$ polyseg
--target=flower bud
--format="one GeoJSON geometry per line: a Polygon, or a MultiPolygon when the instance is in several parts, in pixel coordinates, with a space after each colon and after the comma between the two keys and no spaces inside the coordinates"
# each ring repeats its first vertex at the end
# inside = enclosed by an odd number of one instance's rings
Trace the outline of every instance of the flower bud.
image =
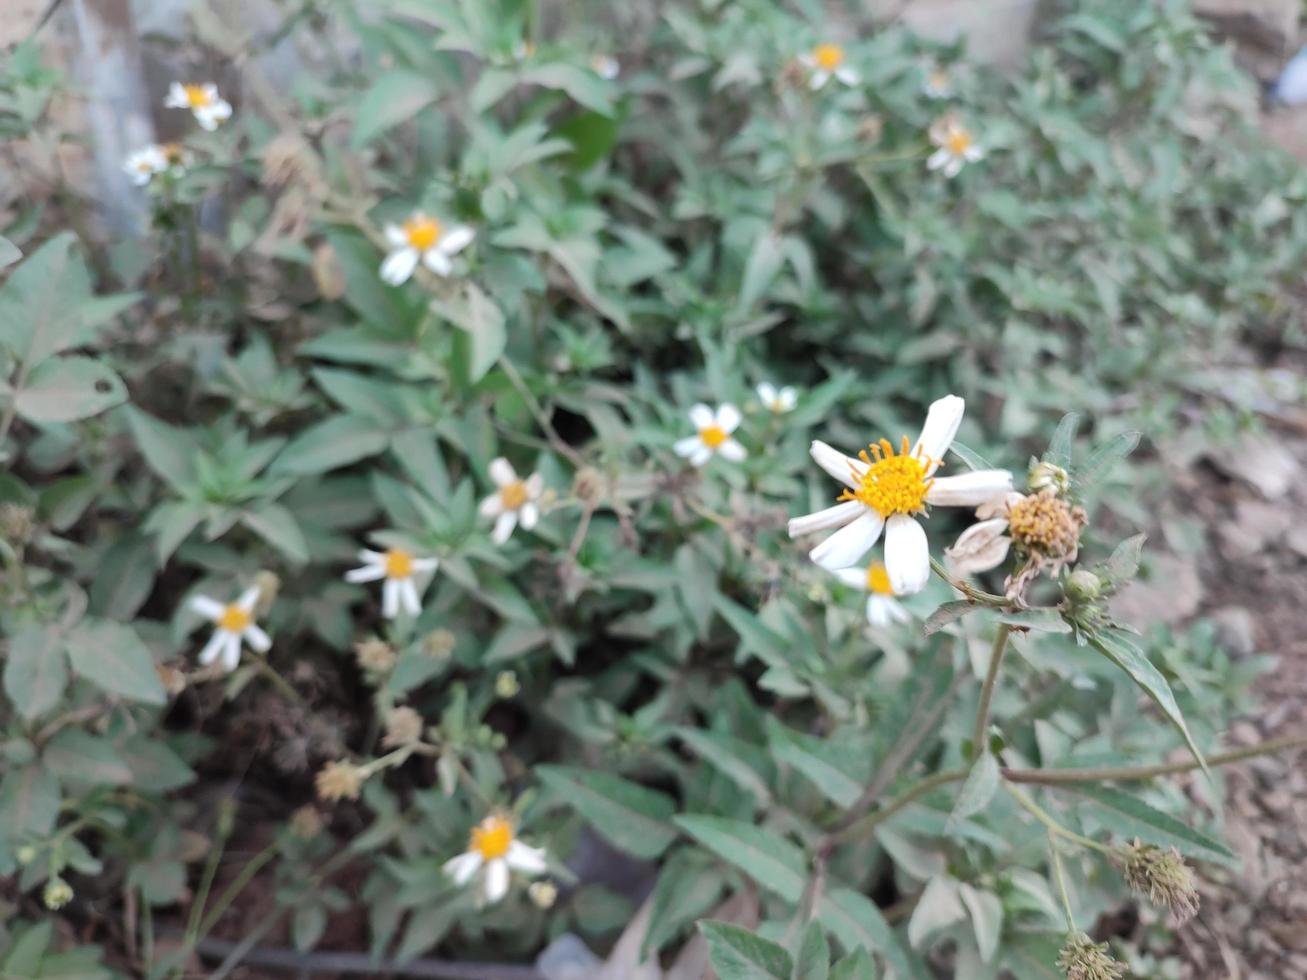
{"type": "Polygon", "coordinates": [[[62,878],[55,876],[46,883],[43,893],[43,901],[47,909],[54,911],[62,908],[68,904],[74,896],[73,889],[62,878]]]}
{"type": "Polygon", "coordinates": [[[1032,465],[1028,474],[1028,485],[1031,490],[1037,492],[1051,487],[1058,495],[1065,493],[1069,486],[1069,476],[1066,470],[1061,467],[1046,461],[1039,461],[1032,465]]]}
{"type": "Polygon", "coordinates": [[[30,845],[23,845],[16,850],[15,855],[15,859],[20,866],[26,866],[36,859],[38,852],[34,846],[30,845]]]}
{"type": "Polygon", "coordinates": [[[382,743],[387,747],[393,748],[416,743],[422,738],[423,722],[421,715],[411,707],[401,706],[391,709],[387,714],[385,720],[386,733],[382,743]]]}
{"type": "Polygon", "coordinates": [[[535,881],[528,888],[528,894],[532,902],[541,909],[549,909],[555,904],[559,889],[550,881],[535,881]]]}
{"type": "Polygon", "coordinates": [[[394,666],[397,656],[395,652],[390,645],[376,637],[371,637],[356,644],[354,648],[358,665],[366,671],[384,672],[390,670],[394,666]]]}
{"type": "Polygon", "coordinates": [[[14,503],[0,504],[0,537],[12,545],[19,546],[24,545],[30,540],[35,529],[34,512],[30,507],[14,503]]]}
{"type": "Polygon", "coordinates": [[[253,582],[259,588],[259,594],[254,611],[257,619],[267,615],[279,594],[281,586],[281,578],[275,573],[266,569],[258,572],[253,582]]]}
{"type": "Polygon", "coordinates": [[[515,672],[510,670],[500,671],[496,678],[495,685],[495,694],[502,699],[511,699],[519,693],[521,688],[515,672]]]}
{"type": "Polygon", "coordinates": [[[585,502],[593,502],[600,498],[603,488],[603,479],[599,471],[591,467],[583,467],[576,472],[573,482],[572,491],[578,500],[585,502]]]}
{"type": "Polygon", "coordinates": [[[1086,569],[1077,569],[1068,576],[1063,585],[1063,590],[1066,597],[1076,604],[1083,604],[1091,602],[1099,598],[1102,592],[1102,582],[1096,574],[1086,569]]]}
{"type": "Polygon", "coordinates": [[[1125,974],[1125,967],[1110,955],[1107,943],[1095,944],[1085,933],[1076,933],[1068,936],[1057,962],[1068,980],[1120,980],[1125,974]]]}
{"type": "Polygon", "coordinates": [[[1195,916],[1199,906],[1199,898],[1191,871],[1176,848],[1165,849],[1136,841],[1132,844],[1124,845],[1116,849],[1115,858],[1122,868],[1125,880],[1132,891],[1155,905],[1170,909],[1177,924],[1182,924],[1195,916]]]}
{"type": "Polygon", "coordinates": [[[304,805],[295,810],[290,819],[289,826],[291,833],[302,840],[311,840],[321,832],[323,824],[322,816],[313,805],[304,805]]]}
{"type": "Polygon", "coordinates": [[[335,802],[344,798],[357,799],[363,784],[369,774],[361,767],[344,760],[336,760],[327,763],[315,776],[315,787],[319,797],[326,802],[335,802]]]}

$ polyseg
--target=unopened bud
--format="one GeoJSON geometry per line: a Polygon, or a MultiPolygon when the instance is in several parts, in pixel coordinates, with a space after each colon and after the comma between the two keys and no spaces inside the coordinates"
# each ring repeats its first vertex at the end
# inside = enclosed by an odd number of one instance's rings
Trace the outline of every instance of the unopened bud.
{"type": "Polygon", "coordinates": [[[1110,955],[1107,943],[1095,944],[1085,933],[1077,933],[1068,936],[1057,962],[1068,980],[1120,980],[1125,974],[1125,967],[1110,955]]]}
{"type": "Polygon", "coordinates": [[[59,910],[68,904],[75,895],[70,885],[61,878],[57,876],[50,879],[45,886],[43,893],[43,901],[48,910],[59,910]]]}
{"type": "Polygon", "coordinates": [[[17,862],[20,866],[26,866],[36,859],[38,852],[34,846],[30,845],[23,845],[16,850],[15,858],[17,862]]]}
{"type": "Polygon", "coordinates": [[[357,661],[360,667],[367,671],[382,672],[389,670],[394,666],[397,656],[394,650],[386,642],[375,637],[358,642],[354,648],[357,661]]]}
{"type": "Polygon", "coordinates": [[[316,808],[310,805],[304,805],[295,810],[290,819],[289,826],[292,834],[303,840],[311,840],[320,833],[323,825],[322,817],[316,808]]]}
{"type": "Polygon", "coordinates": [[[421,738],[423,730],[423,721],[421,715],[413,708],[406,706],[392,708],[387,714],[385,720],[386,733],[382,744],[390,748],[394,748],[418,742],[421,738]]]}
{"type": "Polygon", "coordinates": [[[279,594],[282,579],[275,573],[268,570],[261,570],[255,577],[254,584],[259,588],[259,594],[255,607],[256,618],[261,618],[267,615],[279,594]]]}
{"type": "Polygon", "coordinates": [[[34,513],[30,507],[14,503],[0,504],[0,534],[9,544],[17,546],[25,545],[31,538],[35,528],[34,513]]]}
{"type": "Polygon", "coordinates": [[[558,888],[550,881],[535,881],[528,888],[528,894],[532,902],[541,909],[549,909],[555,904],[558,894],[558,888]]]}
{"type": "Polygon", "coordinates": [[[510,699],[516,696],[520,691],[520,684],[514,671],[506,670],[499,673],[495,682],[495,694],[502,699],[510,699]]]}
{"type": "Polygon", "coordinates": [[[319,797],[326,802],[335,802],[344,798],[357,799],[368,774],[363,768],[344,760],[329,761],[315,776],[315,787],[319,797]]]}
{"type": "Polygon", "coordinates": [[[1099,598],[1102,592],[1102,582],[1096,574],[1086,569],[1077,569],[1066,578],[1063,587],[1064,594],[1074,603],[1081,604],[1091,602],[1099,598]]]}
{"type": "Polygon", "coordinates": [[[1055,464],[1045,461],[1040,461],[1032,465],[1028,474],[1028,484],[1030,489],[1035,492],[1052,487],[1058,495],[1065,493],[1069,486],[1069,476],[1066,470],[1055,464]]]}

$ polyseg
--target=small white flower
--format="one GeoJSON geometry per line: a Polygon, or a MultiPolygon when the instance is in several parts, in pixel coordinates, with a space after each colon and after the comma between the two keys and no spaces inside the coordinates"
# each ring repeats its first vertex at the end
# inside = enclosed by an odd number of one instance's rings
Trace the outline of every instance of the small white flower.
{"type": "Polygon", "coordinates": [[[703,466],[715,453],[732,462],[740,462],[748,455],[743,446],[731,436],[740,423],[741,416],[737,408],[729,403],[723,403],[715,412],[707,405],[700,403],[690,408],[689,417],[697,431],[696,435],[677,440],[673,448],[677,455],[688,459],[693,466],[703,466]]]}
{"type": "Polygon", "coordinates": [[[479,511],[482,516],[496,519],[491,536],[494,543],[503,544],[508,540],[519,523],[527,531],[534,529],[539,517],[539,501],[544,489],[543,477],[536,473],[524,479],[520,479],[512,465],[505,459],[501,457],[493,460],[489,466],[489,475],[497,488],[496,492],[482,501],[479,511]]]}
{"type": "Polygon", "coordinates": [[[925,532],[917,519],[930,505],[976,507],[1012,489],[1012,476],[1007,470],[984,470],[935,479],[934,475],[960,427],[966,402],[953,394],[932,403],[920,435],[913,444],[904,436],[899,454],[886,438],[852,459],[823,442],[813,441],[810,451],[815,462],[831,476],[847,484],[836,505],[818,512],[789,520],[788,530],[791,537],[838,528],[809,553],[811,560],[832,572],[856,564],[885,532],[885,561],[892,589],[896,595],[910,595],[923,589],[930,575],[929,550],[925,532]]]}
{"type": "Polygon", "coordinates": [[[866,614],[868,624],[881,629],[895,622],[908,622],[911,616],[896,598],[886,567],[882,561],[871,562],[867,568],[853,567],[836,570],[833,574],[847,585],[867,591],[866,614]]]}
{"type": "Polygon", "coordinates": [[[929,139],[938,149],[927,159],[927,168],[932,171],[940,170],[948,178],[956,177],[966,163],[979,161],[985,154],[976,142],[972,133],[955,118],[950,116],[936,121],[929,130],[929,139]]]}
{"type": "Polygon", "coordinates": [[[779,388],[768,382],[761,382],[756,388],[756,393],[762,406],[775,414],[784,414],[793,410],[797,404],[798,396],[797,390],[791,386],[786,386],[779,388]]]}
{"type": "Polygon", "coordinates": [[[474,231],[466,225],[453,225],[446,229],[435,219],[416,212],[401,225],[388,224],[385,228],[385,236],[393,248],[380,267],[380,277],[388,284],[397,286],[409,280],[420,260],[432,272],[441,276],[449,276],[453,270],[451,258],[466,247],[474,238],[474,231]]]}
{"type": "Polygon", "coordinates": [[[444,872],[460,886],[466,885],[480,874],[479,899],[484,904],[492,904],[501,900],[509,890],[511,874],[514,870],[528,876],[541,875],[548,869],[544,850],[529,846],[516,839],[514,826],[508,817],[498,814],[490,814],[472,829],[467,850],[443,865],[444,872]]]}
{"type": "Polygon", "coordinates": [[[172,82],[164,106],[171,108],[189,109],[200,126],[207,131],[213,131],[232,115],[232,106],[220,97],[216,84],[210,83],[200,84],[172,82]]]}
{"type": "Polygon", "coordinates": [[[840,45],[829,43],[822,43],[800,57],[800,62],[810,70],[809,84],[812,90],[822,89],[833,77],[845,85],[851,86],[859,83],[861,78],[858,72],[846,64],[846,53],[840,45]]]}
{"type": "Polygon", "coordinates": [[[597,54],[591,60],[591,67],[602,79],[610,81],[615,80],[619,77],[621,69],[620,63],[617,58],[606,54],[597,54]]]}
{"type": "Polygon", "coordinates": [[[165,172],[169,166],[168,160],[161,148],[156,145],[151,145],[135,151],[128,156],[124,164],[124,170],[131,178],[134,185],[139,187],[147,185],[157,174],[165,172]]]}
{"type": "Polygon", "coordinates": [[[417,558],[409,552],[394,547],[383,553],[362,548],[357,554],[363,565],[346,573],[345,580],[352,583],[363,583],[384,579],[382,615],[390,620],[397,617],[401,608],[411,616],[417,616],[421,612],[420,595],[415,579],[416,575],[434,572],[440,562],[435,558],[417,558]]]}
{"type": "Polygon", "coordinates": [[[258,653],[266,653],[272,644],[268,636],[255,622],[253,612],[260,596],[260,588],[255,586],[245,590],[235,603],[224,604],[206,596],[196,596],[189,601],[191,609],[210,620],[216,626],[213,634],[197,658],[202,665],[207,665],[220,658],[226,672],[234,671],[239,664],[242,640],[258,653]]]}
{"type": "Polygon", "coordinates": [[[935,62],[928,62],[923,65],[924,74],[921,89],[923,94],[932,99],[947,99],[953,94],[953,81],[947,68],[935,62]]]}

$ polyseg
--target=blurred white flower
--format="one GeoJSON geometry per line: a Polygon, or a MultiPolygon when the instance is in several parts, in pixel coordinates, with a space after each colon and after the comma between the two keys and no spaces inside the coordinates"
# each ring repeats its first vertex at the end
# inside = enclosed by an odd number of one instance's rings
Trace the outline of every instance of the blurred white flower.
{"type": "Polygon", "coordinates": [[[737,408],[729,403],[724,403],[715,411],[705,404],[699,403],[690,408],[689,417],[697,431],[696,435],[677,440],[673,448],[677,455],[688,459],[693,466],[702,466],[716,453],[733,462],[740,462],[748,455],[743,446],[731,436],[740,423],[741,416],[737,408]]]}
{"type": "Polygon", "coordinates": [[[923,67],[924,75],[921,90],[928,98],[937,99],[949,98],[953,93],[952,79],[947,68],[935,62],[926,62],[923,67]]]}
{"type": "Polygon", "coordinates": [[[846,64],[846,53],[840,45],[829,43],[822,43],[800,57],[800,62],[810,70],[810,86],[814,91],[823,88],[833,77],[845,85],[857,85],[861,79],[858,72],[846,64]]]}
{"type": "Polygon", "coordinates": [[[489,475],[497,488],[496,492],[482,501],[479,510],[482,516],[496,518],[491,537],[495,544],[503,544],[508,540],[519,523],[526,530],[531,531],[539,520],[539,500],[544,490],[543,478],[537,472],[524,479],[520,479],[512,465],[505,459],[501,457],[493,460],[489,466],[489,475]]]}
{"type": "Polygon", "coordinates": [[[929,138],[932,144],[938,148],[927,160],[927,166],[930,171],[941,170],[947,178],[955,177],[966,163],[979,161],[984,155],[983,151],[975,141],[973,134],[954,117],[944,117],[933,124],[929,131],[929,138]]]}
{"type": "Polygon", "coordinates": [[[545,850],[529,846],[516,839],[514,826],[507,816],[492,813],[472,829],[467,850],[443,865],[444,872],[460,886],[467,884],[480,874],[479,899],[483,904],[492,904],[501,900],[508,892],[513,870],[528,876],[543,874],[547,869],[545,850]]]}
{"type": "Polygon", "coordinates": [[[234,671],[239,664],[242,640],[258,653],[266,653],[271,647],[270,637],[254,622],[254,610],[260,596],[260,589],[256,586],[245,590],[234,603],[225,604],[206,596],[194,596],[190,602],[191,609],[210,620],[215,626],[213,634],[197,658],[202,665],[207,665],[220,658],[226,672],[234,671]]]}
{"type": "Polygon", "coordinates": [[[208,131],[216,130],[220,124],[232,115],[232,106],[220,96],[217,87],[214,83],[191,84],[172,82],[164,106],[171,108],[189,109],[201,127],[208,131]]]}
{"type": "Polygon", "coordinates": [[[384,552],[361,549],[358,556],[363,565],[346,573],[345,580],[352,583],[363,583],[384,579],[382,615],[390,620],[397,617],[401,608],[411,616],[417,616],[421,610],[419,590],[414,579],[416,575],[434,572],[440,561],[435,558],[416,558],[413,554],[400,549],[392,548],[384,552]]]}
{"type": "Polygon", "coordinates": [[[619,60],[611,55],[597,54],[591,60],[591,68],[602,78],[609,81],[616,80],[620,74],[621,68],[619,60]]]}
{"type": "Polygon", "coordinates": [[[432,273],[447,277],[453,270],[451,257],[465,248],[474,238],[474,231],[466,225],[453,225],[446,229],[435,219],[421,213],[415,213],[401,225],[388,224],[383,231],[392,248],[380,268],[380,277],[388,284],[397,286],[409,280],[420,260],[432,273]]]}
{"type": "Polygon", "coordinates": [[[530,58],[535,55],[537,48],[533,40],[523,38],[517,41],[512,50],[512,55],[515,61],[521,62],[530,58]]]}
{"type": "Polygon", "coordinates": [[[810,552],[811,560],[832,572],[856,564],[885,532],[885,562],[894,594],[907,595],[920,591],[928,580],[930,569],[927,535],[915,516],[925,513],[929,505],[976,507],[1012,489],[1012,475],[1006,470],[982,470],[939,479],[934,477],[960,426],[966,405],[963,399],[949,394],[930,405],[924,426],[915,444],[904,435],[898,455],[887,438],[852,459],[821,441],[813,441],[810,451],[818,466],[847,485],[835,506],[789,521],[788,530],[791,538],[823,530],[838,529],[810,552]]]}
{"type": "Polygon", "coordinates": [[[786,386],[779,388],[768,382],[762,382],[756,386],[756,393],[762,405],[770,411],[776,414],[783,414],[791,411],[795,408],[798,398],[797,390],[791,386],[786,386]]]}
{"type": "Polygon", "coordinates": [[[124,164],[124,171],[131,177],[133,184],[139,187],[147,185],[154,176],[167,170],[169,166],[168,160],[161,148],[156,145],[151,145],[135,151],[128,156],[124,164]]]}
{"type": "Polygon", "coordinates": [[[847,585],[867,591],[866,616],[869,624],[880,629],[896,622],[908,622],[911,616],[896,598],[885,563],[876,560],[865,569],[857,566],[836,570],[833,574],[847,585]]]}

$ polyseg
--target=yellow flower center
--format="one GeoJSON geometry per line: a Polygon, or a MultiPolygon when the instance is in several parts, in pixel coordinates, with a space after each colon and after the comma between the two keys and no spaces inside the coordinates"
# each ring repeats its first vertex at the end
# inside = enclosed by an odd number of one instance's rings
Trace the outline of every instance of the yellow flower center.
{"type": "Polygon", "coordinates": [[[936,68],[929,73],[929,82],[931,86],[937,90],[942,90],[948,87],[949,77],[946,71],[940,68],[936,68]]]}
{"type": "Polygon", "coordinates": [[[715,450],[728,439],[729,435],[723,428],[717,425],[710,425],[699,430],[699,435],[702,442],[708,447],[715,450]]]}
{"type": "Polygon", "coordinates": [[[434,246],[441,236],[441,226],[436,220],[423,216],[415,216],[404,222],[403,231],[410,245],[420,252],[424,252],[434,246]]]}
{"type": "Polygon", "coordinates": [[[229,632],[240,633],[250,626],[253,621],[251,614],[237,604],[229,604],[217,620],[218,627],[229,632]]]}
{"type": "Polygon", "coordinates": [[[391,549],[386,552],[384,561],[386,576],[391,579],[402,579],[411,577],[413,573],[413,556],[407,552],[397,549],[391,549]]]}
{"type": "Polygon", "coordinates": [[[894,595],[886,567],[883,562],[873,562],[867,569],[867,587],[870,592],[885,595],[894,595]]]}
{"type": "Polygon", "coordinates": [[[973,143],[973,139],[968,130],[961,128],[952,128],[946,135],[944,144],[948,151],[955,156],[963,156],[973,143]]]}
{"type": "Polygon", "coordinates": [[[152,172],[154,168],[152,162],[148,159],[141,159],[136,164],[136,170],[141,173],[148,173],[152,172]]]}
{"type": "Polygon", "coordinates": [[[504,485],[499,491],[502,504],[506,510],[517,510],[524,506],[529,500],[529,493],[525,481],[519,479],[504,485]]]}
{"type": "Polygon", "coordinates": [[[909,437],[903,436],[900,453],[896,455],[892,444],[886,438],[870,446],[871,456],[865,450],[859,454],[866,468],[860,476],[853,472],[859,484],[855,490],[844,490],[839,500],[857,500],[886,518],[898,514],[911,514],[924,511],[926,507],[926,495],[934,481],[927,476],[930,465],[935,462],[928,457],[911,455],[909,437]]]}
{"type": "Polygon", "coordinates": [[[213,102],[213,97],[206,86],[198,84],[188,84],[183,86],[189,106],[193,109],[209,107],[213,102]]]}
{"type": "Polygon", "coordinates": [[[491,816],[486,818],[472,830],[468,849],[479,853],[485,861],[495,860],[506,855],[513,841],[513,826],[505,817],[491,816]]]}
{"type": "Polygon", "coordinates": [[[813,60],[820,69],[830,72],[835,70],[843,63],[845,56],[843,49],[837,44],[825,43],[817,46],[812,53],[813,60]]]}

